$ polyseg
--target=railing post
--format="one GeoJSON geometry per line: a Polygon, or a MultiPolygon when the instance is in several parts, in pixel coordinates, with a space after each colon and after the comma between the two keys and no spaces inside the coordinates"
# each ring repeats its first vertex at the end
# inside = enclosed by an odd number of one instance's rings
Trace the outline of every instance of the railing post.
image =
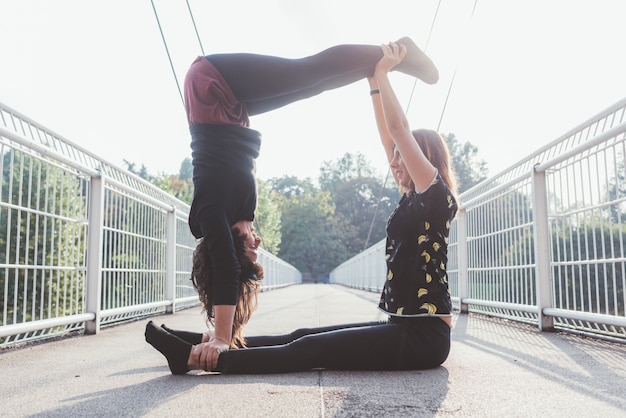
{"type": "Polygon", "coordinates": [[[85,334],[95,334],[99,332],[100,326],[101,297],[102,287],[102,254],[103,238],[104,188],[105,179],[101,176],[91,176],[90,180],[88,216],[88,239],[86,261],[87,259],[86,292],[86,304],[85,308],[86,312],[91,312],[95,314],[94,319],[85,323],[85,334]]]}
{"type": "Polygon", "coordinates": [[[176,252],[177,244],[176,240],[177,236],[176,229],[176,223],[177,219],[176,214],[176,209],[175,206],[172,210],[167,212],[166,252],[166,275],[165,296],[166,300],[171,301],[171,304],[166,307],[166,313],[175,313],[176,288],[176,252]]]}
{"type": "Polygon", "coordinates": [[[553,303],[552,282],[551,278],[550,255],[550,241],[548,217],[548,200],[545,171],[539,171],[533,169],[532,176],[533,212],[535,264],[536,274],[536,286],[538,310],[538,324],[540,331],[554,331],[554,318],[543,314],[545,308],[551,308],[553,303]]]}
{"type": "Polygon", "coordinates": [[[468,304],[463,302],[469,297],[468,290],[468,263],[467,228],[467,214],[465,209],[460,208],[457,215],[457,239],[458,269],[460,312],[465,314],[469,312],[468,304]]]}

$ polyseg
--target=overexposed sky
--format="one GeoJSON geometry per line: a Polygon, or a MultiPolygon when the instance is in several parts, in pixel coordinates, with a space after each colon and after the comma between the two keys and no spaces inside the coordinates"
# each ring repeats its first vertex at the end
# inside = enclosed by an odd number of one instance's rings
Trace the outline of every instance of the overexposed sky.
{"type": "MultiPolygon", "coordinates": [[[[440,70],[440,83],[431,87],[394,72],[392,81],[414,127],[438,128],[476,146],[494,175],[626,96],[624,19],[626,4],[623,0],[479,0],[472,19],[473,0],[246,0],[230,1],[189,0],[205,52],[251,52],[293,57],[309,55],[339,43],[381,44],[408,35],[424,48],[430,35],[427,51],[440,70]]],[[[146,167],[151,174],[177,173],[182,159],[190,157],[189,138],[183,107],[150,0],[0,0],[0,101],[30,117],[69,140],[122,167],[124,159],[146,167]]],[[[316,178],[322,161],[339,159],[344,153],[361,151],[384,176],[387,164],[376,134],[366,80],[251,119],[251,127],[263,133],[263,144],[257,166],[260,179],[288,175],[316,178]]],[[[154,0],[180,86],[188,67],[201,52],[185,0],[154,0]]]]}

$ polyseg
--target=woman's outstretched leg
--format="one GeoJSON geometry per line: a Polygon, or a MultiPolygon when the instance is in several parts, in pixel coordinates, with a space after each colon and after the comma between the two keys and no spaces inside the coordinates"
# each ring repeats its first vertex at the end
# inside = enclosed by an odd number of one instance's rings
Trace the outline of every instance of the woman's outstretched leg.
{"type": "Polygon", "coordinates": [[[284,345],[259,347],[229,351],[221,354],[215,371],[230,374],[276,373],[302,371],[318,368],[341,370],[393,370],[399,368],[398,363],[401,359],[405,344],[403,331],[398,324],[378,323],[374,325],[362,327],[341,329],[322,333],[306,335],[294,341],[284,345]]]}
{"type": "MultiPolygon", "coordinates": [[[[311,97],[322,92],[347,85],[372,75],[376,64],[383,55],[381,47],[373,45],[338,45],[311,56],[297,59],[292,59],[254,54],[214,54],[206,57],[221,74],[238,100],[248,105],[248,111],[251,115],[266,112],[296,101],[311,97]]],[[[406,46],[407,54],[403,62],[397,66],[397,70],[419,78],[431,84],[438,80],[438,72],[431,60],[416,46],[410,38],[402,38],[397,42],[406,46]]]]}
{"type": "Polygon", "coordinates": [[[321,327],[307,328],[301,328],[287,334],[279,335],[272,335],[254,336],[246,337],[246,344],[248,348],[280,345],[287,344],[307,335],[311,335],[348,328],[355,328],[368,326],[379,325],[381,322],[367,322],[363,323],[359,323],[335,325],[321,327]]]}
{"type": "MultiPolygon", "coordinates": [[[[306,335],[310,335],[325,332],[348,328],[355,328],[365,326],[379,325],[379,322],[366,322],[364,323],[359,323],[335,325],[321,327],[307,328],[301,328],[287,334],[273,335],[251,336],[245,338],[246,347],[250,348],[255,347],[280,345],[287,344],[306,335]]],[[[169,328],[165,324],[161,324],[161,328],[190,344],[195,345],[202,343],[203,337],[202,333],[193,332],[169,328]]]]}
{"type": "Polygon", "coordinates": [[[190,344],[195,345],[202,343],[203,335],[202,333],[199,333],[188,331],[171,329],[162,323],[161,328],[170,333],[190,344]]]}
{"type": "Polygon", "coordinates": [[[404,323],[391,322],[336,330],[303,336],[288,344],[283,345],[234,350],[230,350],[220,355],[215,371],[226,373],[276,373],[302,371],[317,368],[340,370],[409,370],[433,368],[443,363],[448,355],[450,347],[450,327],[438,317],[418,319],[404,323]]]}

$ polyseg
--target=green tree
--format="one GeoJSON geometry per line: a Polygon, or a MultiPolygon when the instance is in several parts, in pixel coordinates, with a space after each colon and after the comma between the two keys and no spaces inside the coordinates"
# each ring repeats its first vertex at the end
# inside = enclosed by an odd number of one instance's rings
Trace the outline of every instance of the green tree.
{"type": "Polygon", "coordinates": [[[279,178],[275,178],[268,180],[269,187],[284,199],[289,199],[306,194],[315,193],[317,189],[310,179],[301,180],[294,176],[284,176],[279,178]]]}
{"type": "Polygon", "coordinates": [[[486,161],[478,159],[478,147],[468,142],[461,143],[452,132],[443,137],[448,146],[454,168],[457,174],[459,182],[459,193],[464,192],[487,178],[488,171],[486,161]]]}
{"type": "Polygon", "coordinates": [[[188,204],[191,204],[193,197],[193,184],[191,179],[182,179],[180,175],[162,174],[152,178],[152,183],[161,189],[180,200],[188,204]]]}
{"type": "Polygon", "coordinates": [[[152,182],[153,178],[148,172],[147,168],[143,163],[139,169],[136,168],[136,163],[130,162],[129,161],[124,159],[124,162],[128,171],[147,181],[148,181],[152,182]]]}
{"type": "Polygon", "coordinates": [[[335,215],[340,229],[342,240],[350,255],[354,255],[364,250],[369,246],[383,239],[386,235],[386,222],[400,196],[396,188],[383,188],[383,184],[377,179],[372,177],[360,177],[345,182],[336,189],[333,197],[335,205],[335,215]]]}
{"type": "MultiPolygon", "coordinates": [[[[190,205],[193,199],[193,182],[192,178],[193,174],[193,167],[190,159],[186,157],[181,164],[180,169],[178,174],[167,174],[163,173],[155,177],[145,174],[147,176],[141,178],[148,178],[151,183],[180,200],[190,205]]],[[[130,169],[134,167],[134,163],[125,162],[130,169]]]]}
{"type": "Polygon", "coordinates": [[[331,193],[335,207],[335,219],[342,243],[348,252],[348,256],[353,256],[385,237],[386,221],[399,198],[399,194],[394,182],[388,175],[384,182],[379,181],[375,170],[361,153],[353,154],[348,153],[335,161],[327,161],[322,164],[318,181],[322,190],[331,193]]]}
{"type": "Polygon", "coordinates": [[[85,181],[78,176],[46,161],[22,153],[11,149],[2,156],[2,180],[0,196],[0,253],[6,265],[15,265],[0,269],[0,305],[6,307],[0,322],[8,324],[74,314],[82,312],[84,280],[84,263],[86,227],[82,221],[86,216],[85,181]]]}
{"type": "Polygon", "coordinates": [[[192,180],[193,173],[193,169],[192,160],[189,158],[185,158],[181,164],[179,172],[179,179],[186,181],[192,180]]]}
{"type": "Polygon", "coordinates": [[[287,176],[282,178],[276,178],[269,181],[275,193],[280,196],[279,203],[281,215],[281,233],[282,237],[281,246],[278,256],[293,265],[305,274],[309,274],[315,280],[320,279],[347,258],[347,252],[340,239],[340,234],[334,214],[334,205],[330,193],[317,190],[310,179],[300,180],[292,176],[287,176]]]}
{"type": "Polygon", "coordinates": [[[357,154],[347,153],[342,157],[335,161],[326,161],[321,164],[318,180],[321,189],[330,192],[334,195],[337,189],[345,183],[358,178],[372,178],[378,177],[374,169],[366,158],[360,152],[355,153],[357,154]]]}
{"type": "Polygon", "coordinates": [[[626,210],[622,209],[623,205],[618,204],[619,199],[626,197],[626,166],[623,152],[616,166],[615,171],[615,175],[610,178],[607,193],[608,197],[608,201],[615,202],[610,207],[610,213],[611,221],[615,223],[626,223],[626,210]]]}
{"type": "Polygon", "coordinates": [[[275,255],[279,253],[281,241],[281,220],[280,195],[270,187],[269,182],[258,180],[258,198],[257,207],[255,215],[255,227],[259,236],[262,240],[262,248],[275,255]]]}

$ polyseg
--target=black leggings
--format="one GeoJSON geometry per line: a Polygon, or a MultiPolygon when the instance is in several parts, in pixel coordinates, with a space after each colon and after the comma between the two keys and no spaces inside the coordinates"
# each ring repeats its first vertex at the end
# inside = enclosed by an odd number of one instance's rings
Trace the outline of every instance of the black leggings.
{"type": "MultiPolygon", "coordinates": [[[[209,55],[205,57],[218,69],[239,101],[246,104],[249,116],[270,111],[296,101],[311,97],[324,91],[341,87],[373,75],[376,64],[384,56],[381,47],[373,45],[338,45],[311,56],[297,59],[292,59],[247,53],[219,54],[209,55]]],[[[398,66],[398,71],[403,71],[403,66],[398,66]]]]}
{"type": "Polygon", "coordinates": [[[300,329],[286,335],[250,337],[246,339],[249,348],[230,350],[219,355],[216,371],[226,374],[276,373],[301,371],[319,368],[339,370],[409,370],[433,368],[443,363],[448,355],[450,347],[450,327],[439,318],[420,318],[351,324],[305,329],[300,329]]]}

